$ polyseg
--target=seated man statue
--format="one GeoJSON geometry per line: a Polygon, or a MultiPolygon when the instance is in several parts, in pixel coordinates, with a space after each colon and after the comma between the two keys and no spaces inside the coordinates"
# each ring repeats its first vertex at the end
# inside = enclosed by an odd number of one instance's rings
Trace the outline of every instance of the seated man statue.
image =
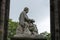
{"type": "Polygon", "coordinates": [[[21,13],[19,17],[19,26],[17,27],[16,34],[22,34],[33,35],[38,34],[38,32],[37,28],[35,24],[32,23],[36,22],[32,19],[29,19],[27,15],[27,14],[29,10],[28,6],[27,8],[26,6],[23,11],[21,13]]]}

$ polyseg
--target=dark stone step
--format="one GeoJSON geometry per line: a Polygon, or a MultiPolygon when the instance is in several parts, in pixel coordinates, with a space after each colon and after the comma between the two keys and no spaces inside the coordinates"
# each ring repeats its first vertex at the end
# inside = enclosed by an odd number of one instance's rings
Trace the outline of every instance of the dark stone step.
{"type": "Polygon", "coordinates": [[[11,40],[48,40],[45,38],[32,38],[22,37],[18,38],[20,37],[12,37],[11,40]]]}

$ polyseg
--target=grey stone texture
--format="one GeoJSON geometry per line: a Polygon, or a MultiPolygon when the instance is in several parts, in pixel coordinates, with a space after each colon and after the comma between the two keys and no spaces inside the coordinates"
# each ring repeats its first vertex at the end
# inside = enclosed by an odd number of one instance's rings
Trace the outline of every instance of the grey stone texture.
{"type": "Polygon", "coordinates": [[[29,10],[26,6],[20,15],[19,18],[19,24],[16,30],[16,36],[15,34],[13,38],[10,39],[13,40],[46,40],[44,36],[43,35],[39,35],[38,32],[38,30],[35,24],[34,25],[35,20],[28,18],[27,14],[29,10]]]}
{"type": "Polygon", "coordinates": [[[19,17],[19,24],[16,30],[16,35],[14,36],[30,36],[35,35],[33,36],[38,35],[38,30],[35,24],[34,25],[35,20],[28,18],[27,14],[29,10],[28,6],[27,8],[26,6],[23,11],[21,13],[19,17]]]}

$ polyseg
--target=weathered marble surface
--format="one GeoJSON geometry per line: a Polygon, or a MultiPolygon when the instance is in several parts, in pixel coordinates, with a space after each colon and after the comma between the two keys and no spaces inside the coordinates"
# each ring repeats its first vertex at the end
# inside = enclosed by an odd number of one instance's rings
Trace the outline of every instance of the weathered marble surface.
{"type": "Polygon", "coordinates": [[[34,24],[35,20],[28,18],[27,14],[29,10],[29,8],[25,7],[23,11],[21,13],[19,17],[19,24],[16,30],[16,35],[13,36],[16,38],[34,38],[32,39],[38,38],[36,39],[40,38],[44,39],[45,37],[42,35],[38,34],[38,30],[36,25],[34,24]]]}
{"type": "Polygon", "coordinates": [[[16,30],[16,35],[14,36],[24,36],[22,37],[29,35],[27,36],[37,35],[38,34],[38,30],[35,24],[34,25],[35,20],[28,18],[27,14],[29,10],[29,8],[25,7],[23,11],[21,13],[19,17],[19,24],[16,30]]]}

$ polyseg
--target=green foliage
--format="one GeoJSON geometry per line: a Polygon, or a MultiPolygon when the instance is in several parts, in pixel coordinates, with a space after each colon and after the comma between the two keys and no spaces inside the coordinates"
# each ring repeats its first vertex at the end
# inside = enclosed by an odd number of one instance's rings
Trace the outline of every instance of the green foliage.
{"type": "Polygon", "coordinates": [[[10,38],[14,36],[16,33],[16,29],[18,25],[18,22],[15,22],[11,20],[13,19],[9,19],[8,26],[8,40],[10,40],[10,38]]]}
{"type": "Polygon", "coordinates": [[[51,40],[51,34],[45,31],[45,32],[39,34],[43,34],[47,39],[47,40],[51,40]]]}

